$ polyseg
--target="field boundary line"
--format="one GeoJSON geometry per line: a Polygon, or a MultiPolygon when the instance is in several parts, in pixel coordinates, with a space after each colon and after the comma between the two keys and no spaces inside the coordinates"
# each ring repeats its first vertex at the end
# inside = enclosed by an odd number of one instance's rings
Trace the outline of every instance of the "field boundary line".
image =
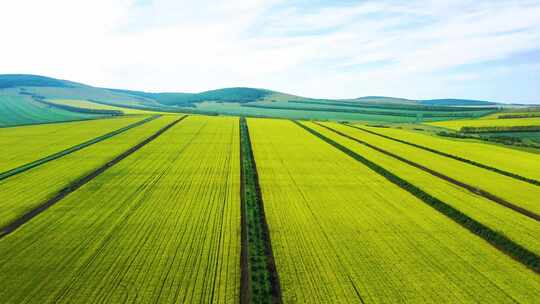
{"type": "Polygon", "coordinates": [[[49,199],[39,206],[28,212],[6,226],[0,229],[0,239],[10,234],[15,231],[20,227],[55,204],[60,201],[68,195],[80,188],[101,174],[138,150],[155,139],[188,116],[181,116],[180,118],[165,126],[153,134],[134,146],[130,148],[90,173],[83,177],[75,181],[63,189],[59,191],[56,195],[49,199]]]}
{"type": "Polygon", "coordinates": [[[42,158],[20,166],[1,173],[0,174],[0,181],[39,166],[46,163],[60,158],[64,156],[83,149],[87,147],[105,140],[129,130],[133,128],[137,127],[160,117],[162,115],[155,115],[136,122],[129,125],[100,136],[94,138],[87,141],[63,150],[42,158]]]}
{"type": "Polygon", "coordinates": [[[475,194],[483,197],[503,206],[537,221],[540,221],[540,215],[533,212],[492,194],[492,193],[462,182],[448,176],[437,171],[431,169],[393,153],[348,135],[327,126],[314,122],[314,124],[318,125],[335,133],[341,136],[354,141],[403,162],[444,180],[467,190],[475,194]]]}
{"type": "Polygon", "coordinates": [[[298,126],[352,158],[361,163],[386,179],[414,196],[448,218],[477,236],[481,238],[498,250],[535,272],[540,275],[540,256],[515,242],[503,234],[486,226],[457,209],[433,196],[425,192],[418,187],[391,172],[386,169],[320,133],[297,121],[292,121],[298,126]]]}
{"type": "Polygon", "coordinates": [[[447,153],[434,149],[421,145],[410,142],[379,133],[356,126],[351,125],[347,123],[343,123],[343,125],[356,129],[378,136],[391,140],[412,146],[421,149],[443,156],[466,163],[477,167],[495,172],[499,174],[532,184],[540,187],[540,181],[535,179],[529,178],[510,172],[487,165],[471,160],[451,154],[447,153]]]}
{"type": "Polygon", "coordinates": [[[242,118],[239,119],[239,134],[240,138],[239,142],[240,148],[240,192],[241,214],[241,255],[240,259],[241,271],[240,294],[240,304],[248,304],[252,302],[251,297],[251,290],[250,286],[251,284],[249,267],[248,246],[247,217],[246,209],[245,180],[244,166],[243,164],[245,157],[243,149],[244,150],[242,118]]]}
{"type": "Polygon", "coordinates": [[[242,214],[242,232],[246,234],[242,236],[242,251],[246,253],[242,262],[248,263],[242,266],[242,275],[248,275],[248,278],[242,277],[241,282],[249,286],[241,286],[241,291],[249,294],[241,294],[241,303],[254,303],[265,302],[269,299],[271,303],[282,303],[282,295],[280,282],[272,247],[270,234],[264,208],[264,204],[260,187],[258,173],[252,147],[248,126],[245,117],[240,117],[241,170],[242,174],[241,186],[242,192],[241,196],[242,214]],[[266,271],[261,274],[260,271],[254,271],[262,264],[266,271]],[[250,244],[250,234],[256,240],[255,245],[250,244]],[[259,284],[258,292],[256,295],[253,291],[255,284],[259,284]],[[261,256],[257,253],[261,248],[264,252],[264,257],[262,261],[261,256]]]}

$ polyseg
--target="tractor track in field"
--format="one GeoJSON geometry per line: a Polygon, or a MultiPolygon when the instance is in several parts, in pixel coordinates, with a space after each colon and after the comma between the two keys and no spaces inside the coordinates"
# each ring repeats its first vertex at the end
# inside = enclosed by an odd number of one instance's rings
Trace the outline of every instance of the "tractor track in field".
{"type": "Polygon", "coordinates": [[[61,190],[53,197],[49,199],[42,204],[28,212],[6,226],[0,229],[0,239],[12,233],[25,224],[70,194],[83,186],[101,174],[138,150],[155,139],[188,116],[185,115],[162,128],[144,140],[124,152],[95,170],[61,190]]]}
{"type": "MultiPolygon", "coordinates": [[[[496,249],[540,275],[540,256],[515,242],[501,233],[488,227],[448,204],[431,195],[409,182],[379,165],[309,127],[297,121],[292,122],[307,132],[327,143],[348,156],[364,165],[397,186],[411,194],[434,209],[441,214],[472,233],[481,238],[496,249]]],[[[367,143],[355,139],[325,126],[322,126],[344,137],[366,145],[367,143]]]]}
{"type": "Polygon", "coordinates": [[[471,160],[444,152],[431,148],[396,138],[359,127],[344,123],[343,125],[356,129],[387,139],[401,143],[405,144],[430,152],[469,164],[484,169],[492,171],[505,176],[509,177],[532,184],[540,187],[540,181],[535,179],[529,178],[510,172],[490,166],[471,160]]]}
{"type": "Polygon", "coordinates": [[[354,141],[403,162],[444,180],[467,190],[475,194],[483,197],[512,210],[537,221],[540,221],[540,215],[510,202],[482,189],[473,186],[455,179],[439,172],[426,167],[421,164],[412,161],[373,145],[343,133],[339,131],[316,122],[312,122],[315,124],[331,131],[341,136],[354,141]]]}
{"type": "Polygon", "coordinates": [[[117,135],[125,132],[131,129],[142,125],[147,123],[160,117],[162,115],[155,115],[138,121],[126,126],[108,133],[94,138],[87,141],[63,150],[42,158],[6,171],[0,173],[0,181],[44,164],[80,150],[110,138],[117,135]]]}
{"type": "Polygon", "coordinates": [[[282,292],[272,247],[268,223],[267,223],[257,169],[251,142],[248,125],[244,117],[240,117],[240,142],[241,148],[240,152],[241,162],[241,207],[242,211],[241,215],[242,219],[241,256],[241,303],[282,303],[282,292]],[[260,233],[255,236],[263,244],[266,263],[265,266],[269,282],[263,283],[269,285],[269,291],[262,291],[261,294],[254,294],[253,290],[256,283],[251,278],[257,271],[250,262],[252,256],[250,256],[250,239],[249,235],[250,225],[256,225],[259,227],[250,227],[256,232],[260,228],[260,233]],[[249,224],[255,220],[256,224],[249,224]],[[252,193],[252,195],[246,195],[246,193],[252,193]],[[250,220],[250,216],[256,217],[250,220]],[[265,292],[271,293],[266,295],[265,292]],[[245,163],[248,163],[247,168],[245,163]]]}

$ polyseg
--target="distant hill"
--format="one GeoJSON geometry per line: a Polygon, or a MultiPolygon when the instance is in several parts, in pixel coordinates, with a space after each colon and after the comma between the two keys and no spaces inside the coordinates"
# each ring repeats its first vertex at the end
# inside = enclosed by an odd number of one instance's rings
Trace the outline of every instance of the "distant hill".
{"type": "MultiPolygon", "coordinates": [[[[15,74],[0,75],[0,89],[15,88],[35,88],[29,90],[48,98],[72,98],[93,99],[98,101],[115,103],[122,102],[153,105],[180,106],[192,106],[197,103],[208,101],[223,102],[245,103],[265,101],[328,101],[339,102],[340,100],[317,99],[298,96],[264,89],[243,87],[225,88],[195,93],[169,92],[157,93],[145,92],[132,90],[112,89],[95,87],[75,82],[37,75],[15,74]]],[[[379,96],[367,96],[358,98],[342,100],[347,102],[354,101],[362,103],[383,103],[414,104],[438,106],[485,106],[494,105],[498,103],[486,101],[457,99],[413,100],[402,98],[379,96]]]]}
{"type": "Polygon", "coordinates": [[[64,80],[57,79],[48,77],[35,75],[17,74],[0,74],[0,89],[20,87],[63,87],[67,88],[80,86],[81,84],[76,83],[64,80]]]}
{"type": "MultiPolygon", "coordinates": [[[[263,117],[276,117],[294,119],[305,119],[402,123],[411,122],[434,121],[463,118],[473,118],[492,113],[500,104],[494,102],[473,100],[455,99],[414,100],[403,98],[379,96],[370,96],[348,99],[320,99],[304,97],[265,89],[244,87],[223,88],[196,93],[174,92],[148,92],[121,89],[96,87],[71,81],[36,75],[14,74],[0,75],[0,102],[1,116],[15,115],[15,107],[22,118],[17,120],[17,124],[24,123],[25,119],[21,113],[25,111],[33,112],[31,123],[81,117],[88,118],[92,113],[70,115],[65,109],[51,109],[55,104],[45,102],[61,99],[87,101],[111,106],[154,111],[211,114],[241,115],[263,117]]],[[[4,125],[13,124],[5,119],[4,125]]]]}
{"type": "Polygon", "coordinates": [[[199,93],[151,93],[135,91],[112,89],[112,91],[126,93],[147,98],[153,99],[162,104],[167,105],[188,106],[199,102],[208,101],[231,102],[245,103],[258,101],[273,93],[272,91],[261,89],[239,87],[235,88],[226,88],[207,91],[199,93]]]}

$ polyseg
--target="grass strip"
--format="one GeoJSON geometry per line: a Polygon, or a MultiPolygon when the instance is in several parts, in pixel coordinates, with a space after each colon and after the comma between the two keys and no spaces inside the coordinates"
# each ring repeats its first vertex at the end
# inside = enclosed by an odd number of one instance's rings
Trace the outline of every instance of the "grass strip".
{"type": "Polygon", "coordinates": [[[45,157],[10,170],[0,173],[0,181],[31,169],[53,160],[60,158],[66,155],[80,150],[92,145],[110,138],[114,136],[144,124],[157,118],[162,115],[155,115],[145,119],[100,136],[82,143],[45,157]]]}
{"type": "MultiPolygon", "coordinates": [[[[540,257],[534,253],[523,247],[499,232],[495,231],[435,197],[434,197],[412,184],[375,163],[365,158],[344,146],[338,143],[314,130],[296,121],[293,122],[315,136],[328,143],[352,158],[360,162],[385,178],[416,197],[450,219],[486,241],[494,247],[535,272],[540,274],[540,257]]],[[[357,142],[367,144],[360,141],[356,140],[357,142]]],[[[337,134],[341,134],[336,131],[337,134]]]]}
{"type": "Polygon", "coordinates": [[[241,303],[282,303],[282,298],[280,284],[271,244],[268,226],[265,215],[264,208],[255,161],[252,149],[248,126],[245,118],[241,117],[240,122],[241,190],[242,218],[242,246],[241,263],[242,267],[241,298],[241,303]]]}
{"type": "Polygon", "coordinates": [[[378,136],[391,140],[412,146],[421,149],[443,156],[450,158],[485,169],[519,180],[535,185],[540,186],[540,181],[533,179],[521,176],[517,174],[506,171],[493,167],[486,165],[467,159],[457,156],[440,151],[424,146],[420,145],[410,142],[385,135],[369,130],[356,126],[351,125],[345,123],[344,125],[378,136]]]}
{"type": "Polygon", "coordinates": [[[166,131],[188,116],[183,116],[157,131],[157,132],[147,138],[100,167],[78,180],[72,183],[60,191],[54,196],[42,204],[22,216],[0,230],[0,239],[13,232],[26,223],[58,202],[71,193],[75,191],[108,169],[135,152],[158,137],[166,131]]]}

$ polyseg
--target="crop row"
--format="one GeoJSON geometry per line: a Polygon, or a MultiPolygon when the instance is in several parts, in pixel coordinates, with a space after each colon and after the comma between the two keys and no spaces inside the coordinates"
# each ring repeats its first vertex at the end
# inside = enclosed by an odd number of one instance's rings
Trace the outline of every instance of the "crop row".
{"type": "Polygon", "coordinates": [[[536,274],[491,246],[417,198],[369,168],[291,122],[262,119],[248,119],[263,199],[283,295],[284,302],[324,303],[365,302],[475,302],[534,302],[540,282],[536,274]]]}
{"type": "Polygon", "coordinates": [[[462,142],[451,141],[413,132],[405,131],[392,128],[385,128],[361,127],[347,124],[348,126],[376,135],[447,157],[463,162],[526,182],[540,186],[540,156],[536,154],[490,145],[471,142],[467,144],[465,150],[462,142]],[[505,169],[497,168],[501,167],[505,169]],[[522,175],[528,175],[528,177],[522,175]]]}
{"type": "Polygon", "coordinates": [[[21,173],[0,181],[0,217],[0,227],[4,227],[23,215],[32,210],[54,196],[60,191],[133,146],[142,141],[161,128],[179,118],[172,116],[164,116],[106,140],[47,163],[35,168],[21,173]]]}
{"type": "Polygon", "coordinates": [[[47,210],[46,215],[37,217],[2,240],[0,248],[0,298],[6,301],[19,303],[37,299],[41,302],[97,303],[133,302],[150,303],[236,303],[239,298],[240,266],[240,211],[239,204],[240,182],[238,120],[233,118],[189,117],[144,147],[47,210]]]}

